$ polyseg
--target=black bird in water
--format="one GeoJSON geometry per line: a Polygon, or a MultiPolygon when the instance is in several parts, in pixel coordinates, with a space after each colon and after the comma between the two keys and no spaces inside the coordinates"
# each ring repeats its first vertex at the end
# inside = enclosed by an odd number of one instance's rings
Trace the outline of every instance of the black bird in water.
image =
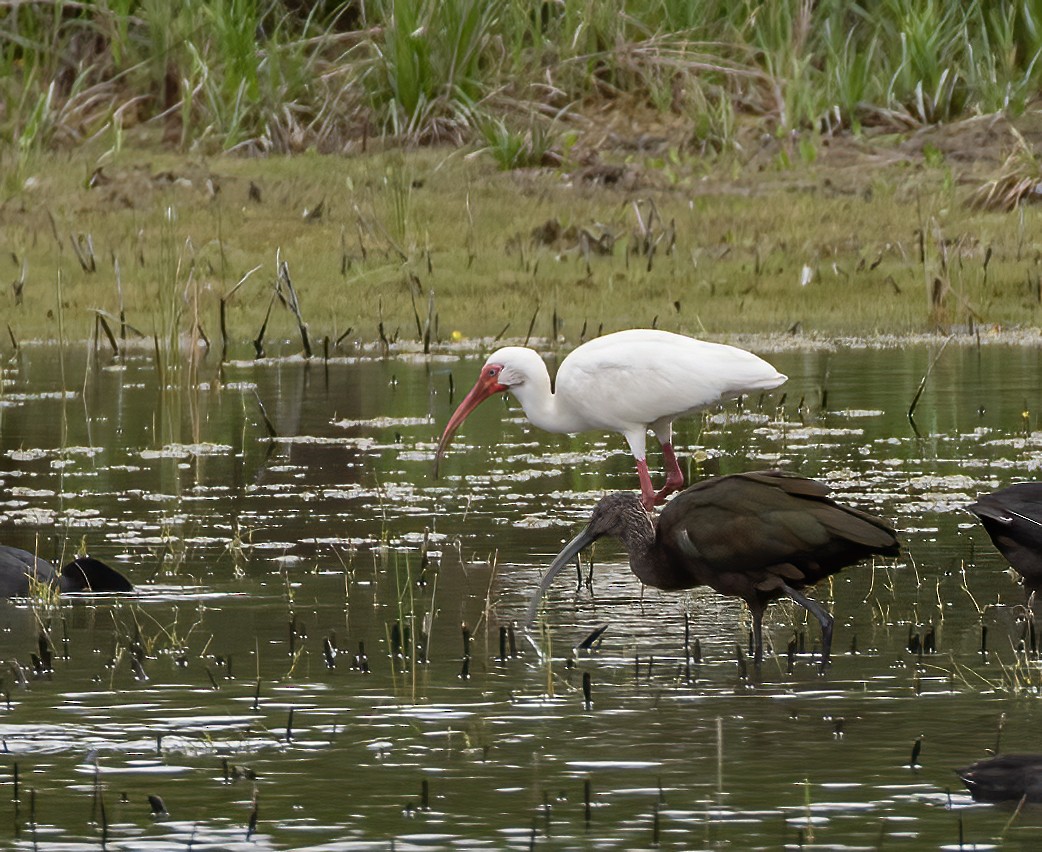
{"type": "Polygon", "coordinates": [[[621,492],[607,495],[599,501],[586,528],[567,544],[550,566],[529,606],[527,624],[533,621],[541,599],[553,581],[581,550],[606,534],[618,538],[629,554],[631,569],[644,584],[671,592],[706,585],[723,595],[743,598],[753,615],[756,661],[762,660],[762,617],[769,603],[787,596],[811,613],[821,624],[823,662],[828,662],[834,618],[818,603],[802,594],[801,590],[873,554],[896,557],[901,547],[894,530],[886,521],[829,499],[826,485],[794,474],[771,470],[715,477],[688,487],[666,505],[655,524],[634,494],[621,492]]]}
{"type": "Polygon", "coordinates": [[[32,583],[45,584],[56,588],[62,592],[132,592],[134,588],[130,581],[115,569],[96,559],[89,557],[77,557],[62,568],[60,572],[49,562],[21,549],[0,545],[0,597],[23,597],[29,594],[32,583]]]}
{"type": "Polygon", "coordinates": [[[976,502],[965,508],[978,517],[995,546],[1015,570],[1021,575],[1028,597],[1042,589],[1042,482],[1024,482],[990,493],[980,495],[976,502]]]}
{"type": "Polygon", "coordinates": [[[1001,755],[979,761],[966,768],[955,770],[975,800],[982,801],[1026,800],[1033,802],[1042,802],[1042,754],[1021,753],[1001,755]]]}

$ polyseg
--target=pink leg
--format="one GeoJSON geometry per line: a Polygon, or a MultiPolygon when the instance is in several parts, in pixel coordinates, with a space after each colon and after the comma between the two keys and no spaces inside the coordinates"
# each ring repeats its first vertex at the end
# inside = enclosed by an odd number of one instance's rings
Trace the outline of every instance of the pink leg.
{"type": "Polygon", "coordinates": [[[665,485],[655,496],[655,503],[662,503],[668,495],[680,490],[684,483],[684,478],[671,443],[667,442],[662,444],[663,462],[667,477],[665,485]]]}
{"type": "Polygon", "coordinates": [[[641,488],[641,500],[642,504],[647,511],[651,514],[656,503],[656,494],[651,482],[650,476],[646,460],[640,459],[636,462],[641,488]]]}

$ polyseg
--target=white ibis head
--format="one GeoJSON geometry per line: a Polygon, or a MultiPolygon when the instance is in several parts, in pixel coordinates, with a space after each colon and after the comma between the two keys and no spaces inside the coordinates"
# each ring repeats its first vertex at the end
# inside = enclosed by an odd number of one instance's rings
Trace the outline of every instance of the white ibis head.
{"type": "Polygon", "coordinates": [[[526,364],[533,357],[537,360],[542,371],[546,372],[545,366],[537,354],[531,350],[520,347],[504,347],[491,354],[482,368],[477,381],[459,405],[448,422],[441,436],[436,452],[434,474],[437,478],[439,464],[455,433],[469,415],[481,402],[495,394],[505,392],[525,382],[528,377],[526,364]]]}

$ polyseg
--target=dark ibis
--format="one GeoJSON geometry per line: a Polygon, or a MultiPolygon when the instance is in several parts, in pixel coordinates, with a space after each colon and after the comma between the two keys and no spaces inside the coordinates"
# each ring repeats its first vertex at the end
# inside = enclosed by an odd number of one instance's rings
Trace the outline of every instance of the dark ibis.
{"type": "Polygon", "coordinates": [[[675,496],[662,510],[655,524],[633,492],[610,493],[599,500],[585,529],[567,544],[549,567],[530,603],[526,624],[532,624],[541,599],[557,575],[568,566],[580,551],[604,535],[618,538],[629,555],[631,570],[644,584],[667,591],[683,590],[705,585],[726,596],[742,598],[753,616],[756,662],[763,660],[762,618],[769,603],[784,596],[790,598],[814,616],[822,627],[822,663],[829,659],[834,618],[819,604],[801,591],[851,564],[872,556],[897,556],[901,547],[894,530],[885,520],[831,500],[825,484],[777,469],[714,477],[695,484],[675,496]]]}
{"type": "Polygon", "coordinates": [[[580,345],[561,362],[553,386],[546,363],[532,348],[507,346],[492,353],[481,370],[478,380],[448,421],[436,450],[435,471],[456,430],[481,402],[496,393],[509,391],[520,403],[529,422],[552,433],[574,433],[600,429],[623,434],[636,461],[643,504],[648,510],[682,487],[684,480],[672,444],[672,423],[676,418],[697,412],[722,400],[778,387],[788,378],[762,359],[746,350],[659,330],[633,329],[605,335],[580,345]],[[646,436],[649,428],[661,444],[667,481],[657,494],[652,485],[646,459],[646,436]]]}
{"type": "Polygon", "coordinates": [[[44,584],[65,593],[76,592],[133,592],[134,588],[130,581],[119,572],[100,560],[87,556],[75,558],[59,571],[49,562],[19,548],[0,545],[0,597],[24,597],[30,594],[31,584],[44,584]]]}
{"type": "Polygon", "coordinates": [[[965,508],[979,519],[995,546],[1015,570],[1021,575],[1024,587],[1029,596],[1042,589],[1042,482],[1023,482],[989,493],[979,495],[977,501],[965,508]]]}
{"type": "Polygon", "coordinates": [[[1000,755],[979,761],[966,768],[954,770],[975,800],[989,802],[1026,799],[1031,802],[1042,802],[1042,754],[1022,753],[1000,755]]]}

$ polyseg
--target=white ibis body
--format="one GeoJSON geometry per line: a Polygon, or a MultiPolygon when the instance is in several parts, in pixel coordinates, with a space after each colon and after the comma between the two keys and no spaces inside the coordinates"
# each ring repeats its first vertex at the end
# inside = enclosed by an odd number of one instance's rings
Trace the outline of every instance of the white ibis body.
{"type": "Polygon", "coordinates": [[[476,383],[457,408],[445,428],[437,448],[435,468],[457,429],[481,402],[496,393],[509,391],[520,403],[528,420],[537,427],[553,433],[574,433],[592,430],[614,431],[624,435],[638,468],[643,506],[648,510],[682,487],[683,478],[672,444],[672,422],[679,417],[694,413],[723,400],[778,387],[788,378],[762,359],[746,350],[659,330],[633,329],[602,336],[577,347],[561,362],[553,388],[545,361],[533,350],[525,347],[505,347],[491,353],[476,383]],[[646,438],[649,428],[661,444],[666,475],[665,485],[657,494],[652,485],[646,461],[646,438]]]}
{"type": "Polygon", "coordinates": [[[968,511],[978,517],[995,546],[1017,572],[1022,576],[1025,589],[1029,596],[1042,590],[1042,482],[1025,482],[1012,485],[994,492],[980,495],[976,502],[966,507],[968,511]]]}
{"type": "Polygon", "coordinates": [[[62,592],[132,592],[134,588],[130,581],[119,572],[105,563],[90,557],[78,557],[67,564],[59,571],[49,562],[21,549],[8,546],[0,546],[0,597],[24,597],[30,593],[32,584],[43,584],[56,588],[62,592]]]}
{"type": "Polygon", "coordinates": [[[831,500],[824,484],[793,474],[772,470],[714,477],[692,485],[672,499],[654,522],[633,493],[622,492],[606,495],[597,503],[587,527],[567,544],[548,569],[530,603],[526,624],[533,622],[541,599],[555,578],[580,551],[604,535],[618,538],[628,553],[632,571],[644,584],[668,591],[707,585],[722,595],[743,598],[753,615],[756,661],[762,660],[762,617],[770,602],[786,595],[814,615],[822,627],[822,662],[829,662],[833,617],[801,590],[871,555],[897,556],[900,544],[891,525],[881,519],[831,500]]]}

